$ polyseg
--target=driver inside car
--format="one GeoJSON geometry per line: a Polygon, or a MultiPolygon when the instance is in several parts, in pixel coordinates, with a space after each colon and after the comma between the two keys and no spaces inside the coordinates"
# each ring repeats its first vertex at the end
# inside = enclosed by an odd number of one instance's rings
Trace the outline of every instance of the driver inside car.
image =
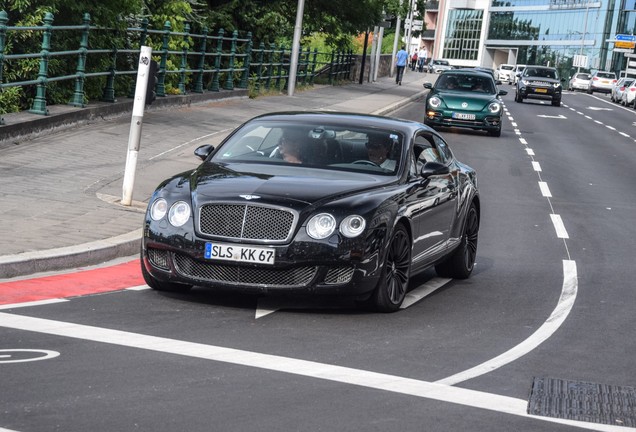
{"type": "Polygon", "coordinates": [[[369,160],[382,168],[393,171],[396,166],[396,161],[389,158],[393,141],[388,135],[382,134],[370,134],[366,144],[369,160]]]}

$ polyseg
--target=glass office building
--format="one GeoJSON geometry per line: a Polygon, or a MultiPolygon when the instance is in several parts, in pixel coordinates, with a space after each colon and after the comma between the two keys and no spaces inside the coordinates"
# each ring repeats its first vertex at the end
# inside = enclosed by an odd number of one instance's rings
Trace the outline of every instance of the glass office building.
{"type": "Polygon", "coordinates": [[[636,31],[636,0],[487,0],[444,0],[445,12],[438,56],[447,59],[454,65],[495,67],[501,63],[522,64],[541,64],[558,67],[563,78],[568,78],[580,67],[574,59],[585,58],[588,62],[580,68],[587,71],[599,69],[619,72],[625,68],[626,59],[624,54],[633,50],[616,43],[616,35],[633,35],[636,31]]]}

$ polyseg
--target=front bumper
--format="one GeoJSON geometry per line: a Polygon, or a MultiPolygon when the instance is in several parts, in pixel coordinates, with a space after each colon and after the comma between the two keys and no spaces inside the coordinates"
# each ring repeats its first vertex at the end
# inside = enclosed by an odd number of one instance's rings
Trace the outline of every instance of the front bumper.
{"type": "Polygon", "coordinates": [[[271,246],[275,251],[276,260],[274,265],[234,262],[208,259],[204,257],[206,239],[196,239],[189,241],[183,238],[175,245],[174,238],[169,241],[146,230],[141,255],[142,262],[150,276],[159,281],[209,287],[229,291],[255,293],[316,294],[329,294],[361,296],[371,293],[377,285],[381,271],[378,251],[366,257],[362,241],[350,242],[355,244],[336,246],[326,243],[294,242],[288,245],[271,246]]]}
{"type": "Polygon", "coordinates": [[[456,119],[452,117],[452,111],[439,111],[429,109],[426,113],[424,123],[429,126],[452,127],[456,127],[467,128],[490,131],[495,131],[501,129],[501,115],[492,115],[476,114],[474,120],[470,120],[456,119]]]}
{"type": "Polygon", "coordinates": [[[518,93],[524,98],[548,99],[555,100],[561,100],[562,88],[560,87],[556,88],[552,86],[532,86],[526,85],[524,86],[519,86],[518,93]]]}

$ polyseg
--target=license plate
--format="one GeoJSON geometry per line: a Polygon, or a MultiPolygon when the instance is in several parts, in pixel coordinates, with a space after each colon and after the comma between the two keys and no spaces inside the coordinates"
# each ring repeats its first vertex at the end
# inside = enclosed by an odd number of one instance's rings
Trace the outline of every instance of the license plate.
{"type": "Polygon", "coordinates": [[[601,80],[602,84],[609,84],[611,83],[607,80],[602,80],[602,82],[601,80]]]}
{"type": "Polygon", "coordinates": [[[538,88],[534,90],[536,91],[534,92],[539,93],[547,93],[547,89],[539,88],[538,88]]]}
{"type": "Polygon", "coordinates": [[[457,113],[453,113],[452,116],[452,118],[456,119],[465,120],[475,120],[475,114],[457,113]]]}
{"type": "Polygon", "coordinates": [[[253,246],[216,243],[206,242],[204,256],[207,259],[214,259],[237,262],[248,262],[253,263],[273,265],[275,261],[275,252],[273,248],[253,246]]]}

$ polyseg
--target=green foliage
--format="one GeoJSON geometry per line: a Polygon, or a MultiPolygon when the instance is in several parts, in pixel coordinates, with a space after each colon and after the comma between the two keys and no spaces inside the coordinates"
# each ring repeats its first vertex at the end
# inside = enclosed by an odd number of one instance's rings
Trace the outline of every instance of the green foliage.
{"type": "Polygon", "coordinates": [[[17,112],[21,110],[20,101],[23,97],[23,88],[19,87],[10,87],[3,89],[0,93],[0,114],[5,114],[11,112],[17,112]]]}

